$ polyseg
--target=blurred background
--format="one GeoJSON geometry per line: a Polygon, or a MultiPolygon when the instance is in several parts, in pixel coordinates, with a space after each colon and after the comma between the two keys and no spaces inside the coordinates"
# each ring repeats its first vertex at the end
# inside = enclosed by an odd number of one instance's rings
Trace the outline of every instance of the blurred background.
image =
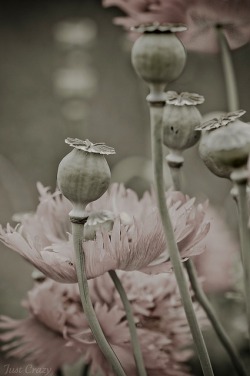
{"type": "MultiPolygon", "coordinates": [[[[13,214],[34,211],[38,202],[36,182],[40,182],[54,190],[56,186],[56,176],[58,163],[69,150],[63,141],[67,137],[89,138],[93,143],[102,141],[116,149],[116,155],[109,158],[114,181],[122,181],[141,194],[150,187],[151,177],[149,126],[148,108],[145,99],[148,90],[135,74],[130,62],[131,43],[123,30],[112,23],[112,19],[123,13],[115,8],[103,9],[100,0],[56,0],[30,1],[2,1],[0,8],[0,197],[0,222],[3,226],[8,222],[13,223],[13,214]]],[[[199,107],[203,115],[213,111],[227,111],[226,95],[220,56],[215,54],[188,53],[187,65],[181,77],[169,86],[169,90],[196,92],[205,97],[205,103],[199,107]]],[[[196,147],[186,152],[185,170],[185,188],[187,193],[203,199],[208,197],[211,203],[227,221],[231,232],[235,233],[236,210],[230,195],[230,185],[226,180],[217,178],[210,173],[199,159],[196,147]]],[[[32,284],[31,274],[32,268],[17,255],[0,245],[1,256],[0,271],[0,313],[16,317],[24,317],[26,313],[20,306],[20,302],[32,284]]],[[[236,71],[240,101],[240,107],[248,111],[244,119],[250,121],[249,111],[250,73],[250,46],[248,44],[233,52],[233,61],[236,71]]],[[[228,301],[221,295],[212,297],[222,313],[233,317],[237,314],[237,306],[228,311],[228,301]]],[[[217,353],[214,363],[223,363],[223,375],[234,375],[219,349],[212,350],[217,353]]],[[[243,353],[246,349],[239,343],[243,353]]],[[[169,177],[167,185],[172,185],[169,177]]]]}

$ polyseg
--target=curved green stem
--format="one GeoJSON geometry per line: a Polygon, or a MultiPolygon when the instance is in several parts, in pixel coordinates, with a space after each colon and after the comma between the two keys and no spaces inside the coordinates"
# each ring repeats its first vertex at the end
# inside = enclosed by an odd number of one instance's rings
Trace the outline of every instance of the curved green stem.
{"type": "MultiPolygon", "coordinates": [[[[206,295],[203,290],[199,282],[195,267],[191,259],[188,259],[184,264],[186,268],[193,291],[197,300],[204,310],[210,322],[222,345],[230,358],[233,365],[235,369],[239,376],[247,376],[247,372],[244,367],[240,360],[240,357],[234,345],[221,324],[217,315],[206,295]]],[[[175,172],[174,187],[177,190],[181,190],[181,179],[180,177],[181,167],[179,168],[175,168],[175,172]]],[[[171,172],[172,174],[172,170],[170,167],[171,172]]]]}
{"type": "Polygon", "coordinates": [[[186,269],[188,273],[190,282],[196,298],[205,311],[208,318],[221,343],[228,354],[234,367],[236,371],[239,376],[247,376],[247,372],[240,360],[239,354],[231,341],[230,337],[227,334],[220,322],[218,318],[216,313],[213,308],[200,285],[195,268],[192,261],[190,259],[185,262],[186,269]]]}
{"type": "Polygon", "coordinates": [[[90,365],[88,364],[84,364],[82,371],[82,375],[80,376],[90,376],[90,372],[89,374],[90,369],[90,365]]]}
{"type": "Polygon", "coordinates": [[[95,313],[91,300],[89,293],[88,284],[85,268],[85,258],[84,251],[82,246],[84,227],[84,223],[72,223],[72,230],[73,238],[76,260],[76,268],[79,287],[81,300],[86,318],[96,341],[107,360],[111,365],[114,371],[115,375],[120,376],[126,376],[126,375],[118,359],[110,345],[106,339],[95,313]]]}
{"type": "Polygon", "coordinates": [[[179,191],[181,191],[181,181],[180,172],[181,172],[180,168],[176,167],[169,166],[169,167],[173,182],[173,186],[174,190],[179,191]]]}
{"type": "Polygon", "coordinates": [[[217,27],[218,38],[221,51],[222,64],[224,73],[225,83],[227,95],[228,111],[232,112],[239,110],[239,103],[237,85],[234,69],[232,60],[231,51],[229,47],[223,31],[222,27],[217,27]]]}
{"type": "Polygon", "coordinates": [[[146,376],[147,374],[145,369],[142,355],[140,345],[137,334],[136,330],[136,326],[134,321],[133,314],[130,303],[127,297],[127,295],[119,278],[117,274],[114,270],[110,270],[109,274],[119,294],[123,304],[125,310],[128,323],[130,332],[134,356],[138,371],[139,376],[146,376]]]}
{"type": "Polygon", "coordinates": [[[249,216],[248,213],[247,190],[247,182],[243,183],[237,183],[238,189],[238,200],[239,224],[240,241],[241,245],[242,257],[244,275],[245,297],[247,312],[247,319],[248,325],[249,337],[250,339],[250,230],[248,227],[248,220],[249,216]]]}
{"type": "Polygon", "coordinates": [[[214,375],[209,357],[203,337],[197,320],[193,306],[192,301],[185,277],[184,270],[181,260],[177,244],[176,243],[171,221],[167,207],[165,194],[163,174],[163,153],[162,140],[163,136],[162,121],[162,112],[164,104],[155,103],[150,103],[151,130],[152,150],[153,161],[158,205],[168,248],[170,256],[182,300],[183,305],[193,338],[196,349],[201,365],[203,372],[205,376],[212,376],[214,375]]]}

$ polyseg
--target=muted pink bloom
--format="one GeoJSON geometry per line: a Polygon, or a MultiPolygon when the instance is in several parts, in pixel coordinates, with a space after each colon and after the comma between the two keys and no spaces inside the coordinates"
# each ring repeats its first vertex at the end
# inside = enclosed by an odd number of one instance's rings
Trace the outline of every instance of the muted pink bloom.
{"type": "MultiPolygon", "coordinates": [[[[113,228],[109,231],[104,229],[96,231],[96,239],[83,242],[83,248],[85,253],[87,278],[92,278],[114,269],[129,270],[142,270],[148,273],[168,272],[171,268],[162,225],[154,197],[147,192],[140,201],[134,192],[126,189],[121,185],[113,184],[108,192],[95,202],[89,205],[88,209],[90,213],[96,212],[109,211],[114,219],[113,228]]],[[[68,213],[71,207],[68,201],[58,193],[51,194],[39,184],[40,202],[35,214],[21,219],[21,224],[14,228],[8,225],[6,229],[0,229],[0,239],[10,248],[20,254],[46,275],[51,278],[60,282],[68,283],[77,282],[72,236],[70,232],[70,224],[68,213]]],[[[205,249],[204,244],[200,245],[209,230],[209,223],[205,217],[205,206],[195,204],[195,200],[176,192],[167,194],[167,201],[178,246],[183,259],[199,254],[205,249]]]]}
{"type": "Polygon", "coordinates": [[[234,271],[236,259],[240,253],[240,247],[239,243],[224,219],[214,208],[210,207],[209,206],[208,213],[211,218],[211,225],[210,230],[206,238],[206,252],[194,258],[194,261],[199,275],[203,277],[203,286],[204,290],[210,293],[223,292],[231,290],[234,285],[234,271]]]}
{"type": "Polygon", "coordinates": [[[195,2],[195,0],[170,0],[166,1],[162,0],[103,0],[103,6],[106,7],[114,6],[118,7],[128,15],[127,17],[119,17],[115,18],[114,22],[127,28],[141,24],[148,23],[156,22],[165,23],[186,23],[186,13],[189,6],[195,2]]]}
{"type": "Polygon", "coordinates": [[[151,22],[170,23],[183,23],[187,25],[188,31],[178,34],[187,49],[205,52],[210,52],[214,53],[219,51],[218,35],[216,29],[219,25],[223,31],[231,49],[237,48],[249,42],[250,38],[250,0],[150,0],[139,0],[135,1],[131,0],[103,0],[103,6],[116,6],[126,13],[127,17],[121,17],[115,18],[114,22],[127,28],[140,24],[151,22]]]}
{"type": "MultiPolygon", "coordinates": [[[[92,373],[100,371],[106,376],[114,375],[98,347],[87,324],[82,308],[77,284],[61,284],[50,280],[46,280],[37,285],[28,293],[28,297],[24,304],[30,313],[28,318],[20,320],[14,320],[2,316],[0,323],[0,329],[6,331],[0,335],[0,340],[4,342],[3,348],[9,356],[26,360],[40,367],[51,368],[53,372],[67,363],[71,363],[82,358],[86,364],[90,364],[92,373]],[[7,344],[8,340],[13,342],[7,344]]],[[[134,312],[138,327],[138,334],[148,375],[153,376],[161,375],[166,376],[185,376],[190,375],[189,370],[185,363],[193,353],[187,347],[192,343],[189,329],[181,303],[175,280],[172,274],[157,276],[148,276],[139,272],[121,273],[120,277],[125,287],[134,312]]],[[[130,343],[130,337],[124,310],[119,297],[109,276],[106,274],[90,281],[90,288],[91,296],[96,313],[106,337],[119,358],[127,374],[133,376],[137,375],[130,343]]],[[[195,308],[201,323],[204,322],[204,315],[196,304],[195,308]]]]}
{"type": "Polygon", "coordinates": [[[211,0],[202,0],[197,2],[188,9],[187,20],[188,31],[181,34],[181,38],[186,48],[198,51],[215,53],[220,50],[217,31],[216,28],[219,26],[223,32],[231,49],[239,48],[250,41],[250,0],[211,0]]]}

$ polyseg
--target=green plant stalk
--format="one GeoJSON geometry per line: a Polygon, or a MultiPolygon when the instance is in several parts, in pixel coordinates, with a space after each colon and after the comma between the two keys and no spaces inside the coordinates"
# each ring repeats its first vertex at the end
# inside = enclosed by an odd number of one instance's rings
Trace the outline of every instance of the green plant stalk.
{"type": "Polygon", "coordinates": [[[88,364],[84,364],[83,367],[82,372],[82,376],[90,376],[90,365],[88,364]]]}
{"type": "Polygon", "coordinates": [[[123,304],[125,310],[128,323],[129,327],[132,345],[134,357],[136,363],[139,376],[146,376],[147,374],[145,368],[143,359],[141,351],[140,345],[137,334],[135,322],[134,321],[132,309],[126,293],[120,280],[117,274],[114,270],[110,270],[109,274],[119,294],[123,304]]]}
{"type": "Polygon", "coordinates": [[[241,242],[242,259],[244,275],[245,299],[246,303],[247,315],[249,337],[250,339],[250,231],[248,227],[248,220],[249,216],[248,213],[247,190],[247,182],[242,183],[237,183],[238,191],[238,201],[239,222],[240,244],[241,242]]]}
{"type": "MultiPolygon", "coordinates": [[[[184,264],[186,268],[193,291],[197,300],[204,310],[217,336],[225,350],[230,358],[233,365],[236,371],[239,376],[247,376],[247,372],[244,367],[240,360],[240,357],[234,345],[221,324],[219,319],[214,309],[203,290],[199,282],[195,267],[192,260],[188,259],[184,264]]],[[[175,168],[173,181],[174,183],[174,189],[177,190],[182,191],[181,182],[181,166],[175,168]]],[[[173,169],[173,168],[170,168],[171,174],[173,169]]]]}
{"type": "Polygon", "coordinates": [[[214,375],[209,357],[203,337],[195,314],[189,290],[186,281],[184,271],[179,252],[178,247],[176,243],[171,221],[167,207],[165,194],[163,174],[163,150],[162,141],[163,137],[162,118],[162,114],[164,103],[150,103],[151,132],[152,152],[156,189],[158,205],[168,248],[171,262],[173,267],[180,293],[186,316],[188,321],[202,369],[205,376],[212,376],[214,375]]]}
{"type": "Polygon", "coordinates": [[[220,46],[222,63],[225,81],[227,95],[228,111],[231,112],[239,110],[239,103],[237,85],[232,59],[231,52],[224,34],[222,27],[217,27],[218,40],[220,46]]]}
{"type": "Polygon", "coordinates": [[[230,358],[235,370],[239,376],[248,376],[247,372],[240,360],[240,356],[237,351],[223,327],[220,322],[218,318],[216,313],[213,308],[200,285],[195,268],[191,260],[187,260],[185,263],[186,269],[188,273],[190,282],[196,298],[197,300],[203,308],[210,322],[220,341],[230,358]]]}
{"type": "Polygon", "coordinates": [[[76,269],[80,293],[81,300],[83,308],[85,315],[94,337],[100,349],[112,367],[115,375],[120,376],[126,376],[124,371],[119,360],[105,337],[94,310],[91,300],[88,287],[88,283],[86,275],[85,264],[85,257],[83,248],[82,244],[84,236],[84,223],[72,223],[72,230],[76,261],[76,269]]]}
{"type": "Polygon", "coordinates": [[[181,174],[181,169],[177,167],[172,167],[169,165],[170,172],[172,177],[173,185],[174,190],[179,191],[181,191],[181,179],[180,172],[181,174]]]}

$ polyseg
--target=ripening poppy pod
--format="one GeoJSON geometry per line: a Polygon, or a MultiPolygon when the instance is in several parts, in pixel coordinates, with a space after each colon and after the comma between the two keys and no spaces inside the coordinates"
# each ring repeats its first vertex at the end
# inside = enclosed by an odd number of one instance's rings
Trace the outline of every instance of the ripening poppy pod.
{"type": "Polygon", "coordinates": [[[65,142],[74,148],[73,150],[63,158],[59,165],[58,170],[57,179],[59,188],[65,197],[69,199],[73,205],[73,209],[70,213],[71,217],[84,217],[85,208],[87,204],[98,199],[107,189],[109,185],[111,176],[110,169],[104,155],[107,154],[114,154],[115,152],[113,148],[109,147],[102,143],[93,144],[88,140],[83,141],[78,139],[67,138],[65,142]]]}
{"type": "Polygon", "coordinates": [[[191,147],[200,139],[201,132],[195,129],[195,128],[201,124],[201,120],[202,118],[200,112],[195,106],[204,102],[204,97],[197,94],[184,92],[180,94],[173,91],[168,91],[166,95],[166,105],[163,112],[163,142],[169,149],[181,151],[191,147]]]}
{"type": "Polygon", "coordinates": [[[135,31],[143,33],[136,41],[132,50],[132,63],[138,75],[150,85],[159,85],[159,87],[164,88],[167,83],[176,79],[181,73],[184,67],[186,60],[186,55],[185,50],[182,44],[175,34],[176,32],[180,32],[186,30],[186,26],[179,24],[164,24],[155,23],[151,24],[141,25],[132,29],[135,31]]]}
{"type": "Polygon", "coordinates": [[[248,157],[250,150],[250,125],[239,120],[239,117],[245,114],[245,111],[239,110],[211,120],[196,128],[198,130],[202,130],[203,132],[199,148],[200,156],[211,172],[220,177],[230,178],[231,173],[237,168],[242,167],[247,164],[248,157]]]}

